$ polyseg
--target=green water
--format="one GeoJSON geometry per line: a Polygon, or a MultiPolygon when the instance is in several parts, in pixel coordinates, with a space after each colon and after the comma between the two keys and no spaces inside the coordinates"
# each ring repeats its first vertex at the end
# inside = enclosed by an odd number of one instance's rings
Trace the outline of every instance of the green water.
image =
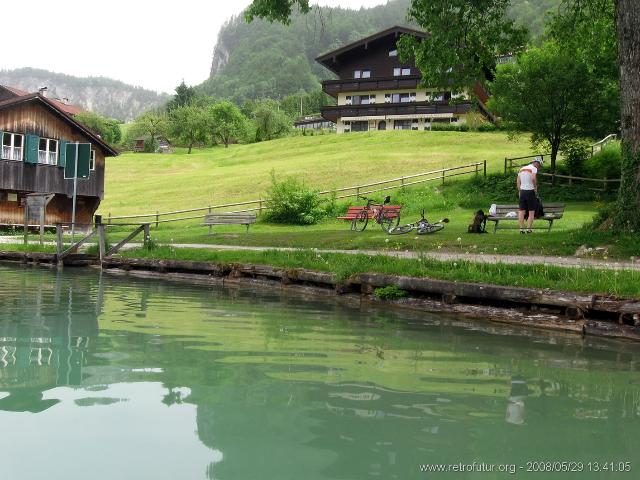
{"type": "Polygon", "coordinates": [[[102,274],[92,270],[50,270],[0,266],[0,479],[247,479],[598,478],[640,478],[640,345],[525,330],[445,316],[353,305],[345,300],[260,290],[235,289],[102,274]],[[517,473],[421,473],[420,464],[469,464],[516,465],[517,473]],[[582,473],[527,473],[527,462],[581,462],[582,473]],[[630,462],[631,473],[604,471],[600,462],[614,462],[613,468],[627,469],[619,462],[630,462]]]}

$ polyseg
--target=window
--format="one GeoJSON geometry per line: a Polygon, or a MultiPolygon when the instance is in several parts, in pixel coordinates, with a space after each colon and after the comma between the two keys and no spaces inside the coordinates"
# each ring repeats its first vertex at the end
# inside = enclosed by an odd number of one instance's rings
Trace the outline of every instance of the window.
{"type": "Polygon", "coordinates": [[[58,151],[58,141],[44,138],[40,138],[39,143],[38,159],[38,163],[42,164],[53,165],[57,165],[58,151]]]}
{"type": "Polygon", "coordinates": [[[394,49],[389,51],[389,57],[397,57],[398,55],[398,50],[396,49],[394,49]]]}
{"type": "Polygon", "coordinates": [[[371,71],[369,70],[363,70],[362,73],[362,78],[370,78],[371,76],[371,71]]]}
{"type": "Polygon", "coordinates": [[[355,70],[354,73],[354,78],[357,79],[361,78],[361,72],[362,74],[361,70],[355,70]]]}
{"type": "Polygon", "coordinates": [[[20,134],[5,133],[2,136],[2,159],[11,160],[21,161],[23,157],[24,136],[20,134]]]}
{"type": "Polygon", "coordinates": [[[390,95],[390,102],[393,103],[407,103],[414,102],[416,97],[414,93],[395,93],[390,95]]]}
{"type": "Polygon", "coordinates": [[[412,120],[398,120],[394,121],[394,130],[411,130],[412,128],[412,120]]]}
{"type": "Polygon", "coordinates": [[[351,105],[353,101],[352,100],[352,96],[346,96],[346,102],[345,100],[346,105],[351,105]]]}
{"type": "Polygon", "coordinates": [[[396,76],[400,76],[401,74],[401,68],[394,68],[393,75],[396,76]]]}
{"type": "Polygon", "coordinates": [[[356,132],[364,132],[368,131],[368,127],[369,127],[368,121],[353,121],[355,122],[351,122],[351,131],[356,132]]]}
{"type": "Polygon", "coordinates": [[[409,67],[405,67],[399,68],[401,67],[396,67],[395,69],[394,67],[393,75],[396,76],[406,76],[411,75],[411,68],[409,67]]]}
{"type": "Polygon", "coordinates": [[[90,171],[94,171],[96,166],[95,161],[95,150],[92,149],[90,155],[90,171]]]}
{"type": "Polygon", "coordinates": [[[404,68],[402,68],[402,73],[401,71],[402,76],[411,75],[411,69],[406,67],[404,68]]]}
{"type": "Polygon", "coordinates": [[[431,95],[431,101],[444,101],[444,92],[433,92],[431,95]]]}

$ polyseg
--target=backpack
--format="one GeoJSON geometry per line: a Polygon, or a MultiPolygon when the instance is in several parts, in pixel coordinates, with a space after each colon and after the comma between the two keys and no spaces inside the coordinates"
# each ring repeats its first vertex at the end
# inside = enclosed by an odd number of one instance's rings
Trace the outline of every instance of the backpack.
{"type": "Polygon", "coordinates": [[[473,215],[471,224],[468,227],[468,233],[486,233],[486,227],[487,217],[482,210],[479,210],[473,215]]]}
{"type": "MultiPolygon", "coordinates": [[[[534,218],[541,218],[545,216],[543,205],[541,200],[538,196],[537,200],[538,205],[534,215],[534,218]]],[[[528,219],[529,214],[528,210],[525,214],[524,219],[528,219]]]]}

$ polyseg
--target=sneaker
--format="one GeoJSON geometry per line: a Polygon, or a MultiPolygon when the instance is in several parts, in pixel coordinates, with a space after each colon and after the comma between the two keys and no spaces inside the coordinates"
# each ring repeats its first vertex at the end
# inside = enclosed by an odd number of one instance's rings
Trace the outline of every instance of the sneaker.
{"type": "Polygon", "coordinates": [[[527,234],[531,234],[532,232],[531,228],[530,230],[529,228],[526,232],[527,234]]]}
{"type": "Polygon", "coordinates": [[[525,230],[523,229],[521,229],[520,232],[521,234],[525,234],[525,230]]]}

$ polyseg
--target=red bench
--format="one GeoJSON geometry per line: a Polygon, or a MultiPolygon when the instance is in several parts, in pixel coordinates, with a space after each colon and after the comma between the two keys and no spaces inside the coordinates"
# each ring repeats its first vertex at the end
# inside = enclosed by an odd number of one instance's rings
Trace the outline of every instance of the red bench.
{"type": "MultiPolygon", "coordinates": [[[[359,215],[365,208],[364,206],[353,206],[349,207],[345,215],[337,217],[337,219],[344,220],[354,221],[359,215]]],[[[386,211],[386,218],[397,218],[400,214],[401,206],[397,205],[385,205],[381,207],[386,211]]],[[[374,219],[374,214],[381,206],[374,206],[369,209],[368,214],[369,219],[374,219]]]]}

